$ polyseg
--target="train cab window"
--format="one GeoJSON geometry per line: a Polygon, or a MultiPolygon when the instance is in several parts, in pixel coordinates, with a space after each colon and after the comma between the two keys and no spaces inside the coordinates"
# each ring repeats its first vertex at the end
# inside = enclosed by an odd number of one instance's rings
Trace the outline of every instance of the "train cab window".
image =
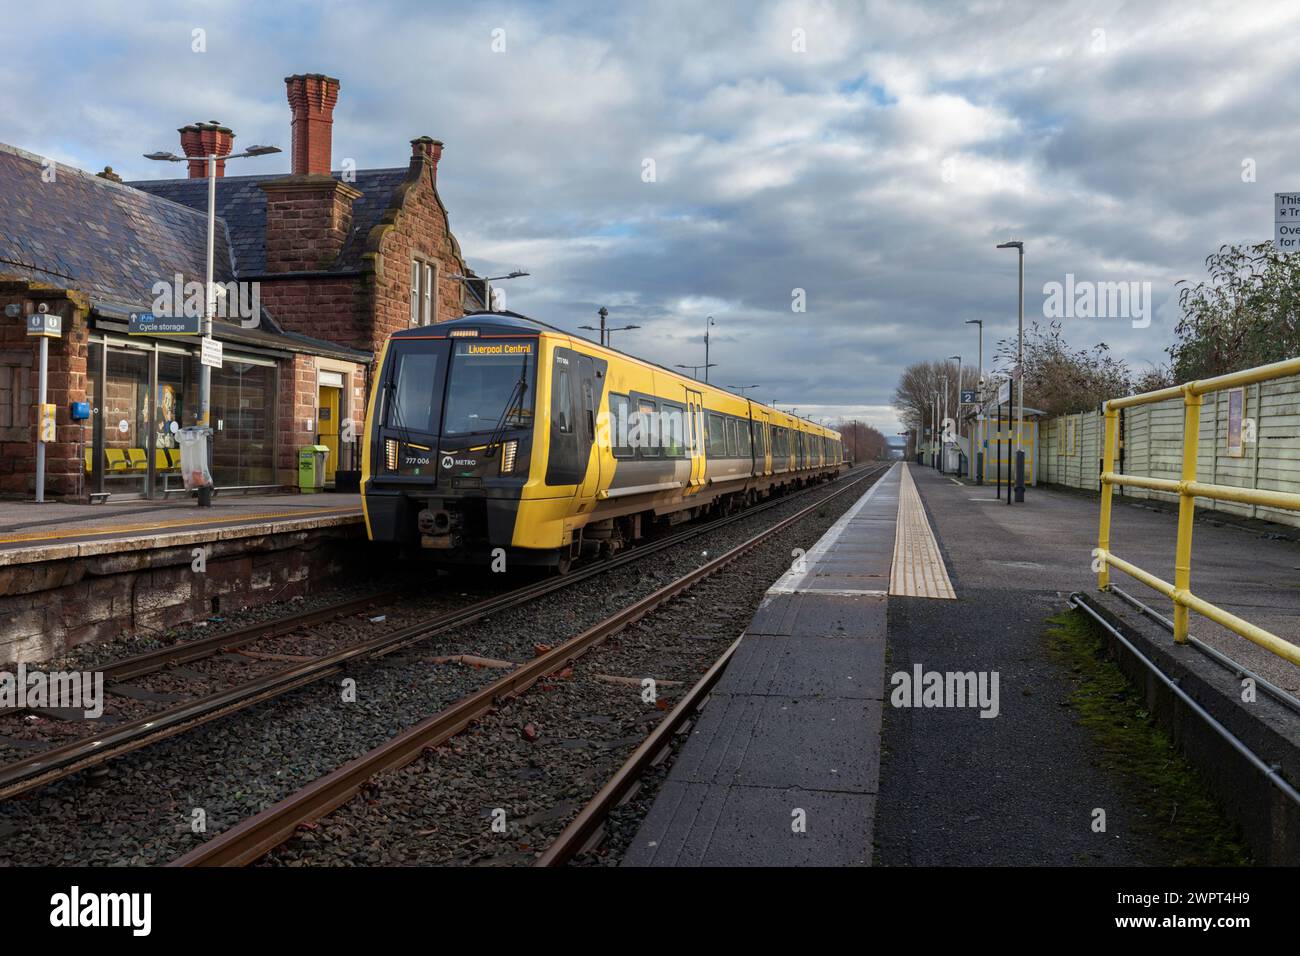
{"type": "Polygon", "coordinates": [[[686,414],[684,408],[667,402],[661,403],[660,430],[665,457],[674,458],[686,457],[686,414]]]}
{"type": "Polygon", "coordinates": [[[727,453],[726,424],[722,416],[715,413],[709,413],[707,427],[707,453],[710,458],[725,458],[727,453]]]}
{"type": "Polygon", "coordinates": [[[609,431],[612,454],[616,458],[631,458],[635,456],[635,449],[631,446],[628,433],[631,427],[630,414],[630,402],[628,396],[612,393],[609,396],[609,431]]]}
{"type": "Polygon", "coordinates": [[[571,434],[573,430],[573,410],[570,389],[570,375],[567,367],[558,367],[552,385],[552,428],[560,434],[571,434]]]}
{"type": "Polygon", "coordinates": [[[659,418],[655,401],[648,399],[638,399],[639,448],[642,457],[659,457],[662,451],[659,424],[659,418]]]}
{"type": "Polygon", "coordinates": [[[592,382],[584,380],[582,384],[583,396],[584,417],[587,430],[587,439],[593,442],[595,438],[595,406],[592,382]]]}

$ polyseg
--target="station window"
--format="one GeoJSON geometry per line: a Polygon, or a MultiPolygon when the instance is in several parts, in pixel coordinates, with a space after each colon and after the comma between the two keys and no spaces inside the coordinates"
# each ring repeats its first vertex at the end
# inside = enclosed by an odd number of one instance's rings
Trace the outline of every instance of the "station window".
{"type": "Polygon", "coordinates": [[[438,266],[434,263],[414,257],[411,268],[410,323],[412,327],[432,324],[437,321],[438,296],[437,292],[438,266]]]}

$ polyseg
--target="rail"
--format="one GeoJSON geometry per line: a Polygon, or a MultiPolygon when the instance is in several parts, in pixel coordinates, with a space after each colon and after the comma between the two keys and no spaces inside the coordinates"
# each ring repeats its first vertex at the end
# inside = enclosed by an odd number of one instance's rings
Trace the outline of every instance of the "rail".
{"type": "Polygon", "coordinates": [[[1099,559],[1098,588],[1108,589],[1110,568],[1114,567],[1174,601],[1174,640],[1181,644],[1188,642],[1190,611],[1194,611],[1292,663],[1300,665],[1300,647],[1195,595],[1191,589],[1192,531],[1197,497],[1300,512],[1300,493],[1241,488],[1198,481],[1197,466],[1200,414],[1204,395],[1241,386],[1260,383],[1300,373],[1300,357],[1254,368],[1106,402],[1104,406],[1104,426],[1099,538],[1095,556],[1099,559]],[[1111,553],[1110,542],[1113,488],[1117,485],[1177,493],[1179,501],[1174,580],[1172,584],[1111,553]],[[1184,407],[1180,480],[1127,475],[1115,471],[1119,410],[1182,397],[1184,407]]]}

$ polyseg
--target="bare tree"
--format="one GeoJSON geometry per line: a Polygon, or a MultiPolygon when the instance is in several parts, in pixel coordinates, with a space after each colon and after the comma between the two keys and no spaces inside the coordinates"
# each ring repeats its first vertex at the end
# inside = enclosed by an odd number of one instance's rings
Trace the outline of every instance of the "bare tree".
{"type": "Polygon", "coordinates": [[[852,420],[842,424],[839,429],[841,433],[843,446],[854,462],[882,460],[888,457],[888,443],[884,435],[877,429],[858,420],[852,420]]]}

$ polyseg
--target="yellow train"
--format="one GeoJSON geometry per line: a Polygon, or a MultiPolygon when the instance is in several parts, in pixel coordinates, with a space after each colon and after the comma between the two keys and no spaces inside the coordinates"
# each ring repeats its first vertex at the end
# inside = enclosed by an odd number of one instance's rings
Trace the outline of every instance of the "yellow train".
{"type": "Polygon", "coordinates": [[[385,346],[367,410],[362,485],[366,529],[371,540],[418,547],[448,562],[523,562],[564,570],[581,554],[611,554],[659,525],[732,510],[776,493],[832,477],[841,469],[840,433],[510,312],[489,312],[395,333],[385,346]]]}

